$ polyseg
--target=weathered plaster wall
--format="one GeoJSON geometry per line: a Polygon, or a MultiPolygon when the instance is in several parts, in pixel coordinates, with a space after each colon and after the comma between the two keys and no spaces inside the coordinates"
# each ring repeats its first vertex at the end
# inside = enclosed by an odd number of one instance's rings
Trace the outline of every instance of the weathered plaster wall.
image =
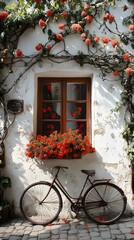
{"type": "MultiPolygon", "coordinates": [[[[133,210],[133,205],[131,201],[131,174],[128,161],[124,152],[125,144],[121,134],[123,129],[124,121],[124,109],[117,113],[111,111],[115,106],[116,102],[120,99],[121,87],[119,81],[108,81],[103,82],[99,72],[94,67],[86,65],[80,67],[76,62],[68,62],[59,64],[51,62],[45,59],[34,66],[25,74],[9,94],[6,94],[6,100],[11,99],[24,99],[24,111],[21,113],[16,115],[15,121],[9,130],[5,143],[6,151],[6,168],[4,169],[5,175],[8,175],[12,181],[12,188],[7,193],[8,199],[13,203],[16,214],[20,214],[19,201],[21,195],[25,187],[32,183],[43,179],[48,181],[52,179],[52,175],[51,171],[54,166],[61,164],[69,167],[69,171],[61,172],[60,176],[63,181],[65,187],[75,196],[79,193],[80,188],[85,178],[84,174],[81,173],[81,169],[96,169],[96,174],[95,178],[110,178],[124,190],[128,198],[128,209],[133,210]],[[96,149],[96,153],[87,155],[78,160],[47,160],[40,162],[30,159],[25,156],[25,148],[31,136],[31,133],[34,133],[36,128],[36,86],[37,88],[36,81],[39,76],[46,76],[67,77],[65,76],[75,77],[80,76],[92,78],[92,142],[96,149]]],[[[34,51],[35,47],[38,43],[44,43],[46,38],[38,26],[35,30],[30,29],[25,33],[23,35],[19,42],[18,48],[22,50],[24,54],[30,54],[34,51]]],[[[67,45],[70,52],[75,53],[81,49],[86,52],[86,47],[78,35],[76,38],[67,39],[67,45]]],[[[8,82],[8,84],[22,71],[24,67],[18,63],[14,68],[14,72],[8,82]]],[[[63,216],[68,208],[68,203],[65,199],[65,206],[63,216]]],[[[59,51],[61,47],[59,43],[59,48],[54,50],[54,52],[59,51]]],[[[110,80],[114,79],[111,75],[107,77],[110,80]]]]}

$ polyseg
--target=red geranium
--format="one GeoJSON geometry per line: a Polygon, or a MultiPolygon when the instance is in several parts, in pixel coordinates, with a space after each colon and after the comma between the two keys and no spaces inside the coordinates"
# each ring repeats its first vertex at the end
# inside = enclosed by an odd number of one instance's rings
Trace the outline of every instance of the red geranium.
{"type": "Polygon", "coordinates": [[[36,45],[35,49],[38,51],[42,50],[42,46],[43,45],[39,44],[37,45],[36,45]]]}
{"type": "Polygon", "coordinates": [[[0,11],[0,20],[4,20],[8,17],[8,13],[6,11],[2,11],[1,13],[0,11]]]}
{"type": "Polygon", "coordinates": [[[42,1],[43,0],[34,0],[34,2],[38,3],[42,1]]]}
{"type": "Polygon", "coordinates": [[[47,23],[41,19],[39,21],[39,26],[42,27],[46,27],[47,25],[47,23]]]}
{"type": "Polygon", "coordinates": [[[37,138],[36,139],[32,139],[27,145],[26,152],[26,156],[32,158],[49,159],[47,158],[53,159],[58,158],[62,159],[67,157],[71,159],[72,158],[77,158],[79,153],[84,154],[95,152],[95,150],[92,146],[87,136],[83,137],[82,136],[79,132],[77,128],[77,130],[73,130],[69,129],[69,131],[65,133],[59,133],[55,131],[47,137],[48,136],[37,136],[37,138]]]}
{"type": "Polygon", "coordinates": [[[53,14],[52,10],[50,9],[49,8],[46,12],[46,16],[52,16],[53,14]]]}
{"type": "Polygon", "coordinates": [[[22,57],[22,55],[23,55],[21,50],[19,49],[18,48],[15,52],[15,55],[18,57],[22,57]]]}

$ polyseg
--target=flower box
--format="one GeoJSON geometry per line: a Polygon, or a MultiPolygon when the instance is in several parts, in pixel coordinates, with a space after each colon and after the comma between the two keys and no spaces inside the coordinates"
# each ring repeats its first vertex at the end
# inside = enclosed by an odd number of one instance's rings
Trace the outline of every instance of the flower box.
{"type": "Polygon", "coordinates": [[[69,131],[65,133],[59,133],[55,130],[51,135],[47,136],[44,136],[38,135],[36,139],[31,139],[29,143],[27,145],[26,152],[26,156],[32,158],[43,159],[41,160],[50,159],[74,159],[81,158],[82,155],[90,152],[94,152],[95,150],[92,146],[90,142],[88,137],[86,136],[83,137],[82,134],[80,134],[78,130],[73,130],[69,129],[69,131]]]}

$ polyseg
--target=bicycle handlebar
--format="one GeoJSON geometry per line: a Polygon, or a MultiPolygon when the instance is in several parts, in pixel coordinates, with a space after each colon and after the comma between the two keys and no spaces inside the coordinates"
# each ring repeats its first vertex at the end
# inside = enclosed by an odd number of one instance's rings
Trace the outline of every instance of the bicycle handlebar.
{"type": "Polygon", "coordinates": [[[57,170],[62,169],[68,169],[68,167],[62,166],[56,166],[52,169],[59,169],[57,170]]]}

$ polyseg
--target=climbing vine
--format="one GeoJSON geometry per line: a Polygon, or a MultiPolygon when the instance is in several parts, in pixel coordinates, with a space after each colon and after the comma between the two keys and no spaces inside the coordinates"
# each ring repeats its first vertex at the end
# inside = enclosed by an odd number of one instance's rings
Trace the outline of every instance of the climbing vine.
{"type": "MultiPolygon", "coordinates": [[[[111,73],[116,81],[120,81],[123,88],[121,95],[121,100],[117,107],[118,111],[123,105],[126,108],[125,115],[126,124],[123,133],[123,137],[126,139],[128,146],[126,150],[129,158],[130,162],[134,162],[134,49],[134,23],[133,0],[127,0],[125,5],[121,0],[50,0],[16,0],[9,6],[4,0],[0,0],[0,66],[2,74],[1,75],[0,86],[1,106],[4,107],[4,116],[7,116],[8,112],[6,110],[4,103],[4,95],[10,92],[16,84],[20,81],[22,76],[34,65],[38,62],[46,58],[54,62],[59,63],[70,61],[76,61],[81,67],[85,64],[91,65],[97,68],[101,73],[102,79],[106,80],[111,73]],[[37,27],[37,26],[41,29],[44,35],[47,36],[45,43],[38,43],[35,47],[33,54],[28,55],[18,48],[18,43],[20,38],[26,30],[37,27]],[[66,40],[71,35],[76,35],[86,47],[86,53],[79,51],[75,54],[72,54],[67,47],[66,40]],[[13,82],[9,84],[8,80],[12,75],[14,71],[14,67],[19,61],[24,67],[24,71],[19,74],[13,82]],[[128,16],[123,19],[121,28],[114,15],[115,9],[124,12],[129,11],[128,16]],[[53,31],[50,23],[54,23],[57,27],[53,31]],[[55,53],[56,45],[61,47],[60,51],[55,53]],[[95,31],[91,30],[94,26],[98,28],[97,35],[95,31]],[[125,31],[121,31],[123,25],[125,31]]],[[[4,126],[1,131],[1,143],[3,143],[5,133],[10,125],[8,117],[5,117],[5,121],[4,126]]]]}

